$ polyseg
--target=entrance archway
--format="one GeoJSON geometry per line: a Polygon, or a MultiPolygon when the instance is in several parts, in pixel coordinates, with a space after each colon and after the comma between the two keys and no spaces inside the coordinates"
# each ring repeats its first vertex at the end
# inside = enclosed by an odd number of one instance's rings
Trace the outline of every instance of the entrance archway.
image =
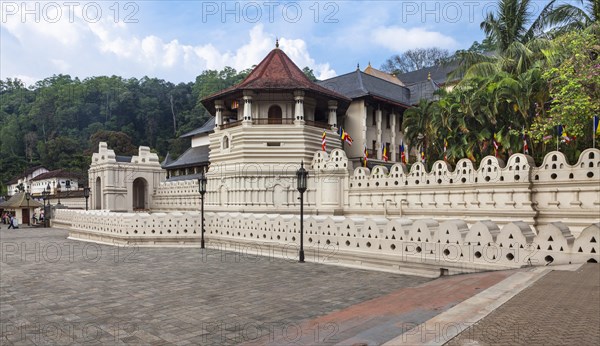
{"type": "Polygon", "coordinates": [[[133,182],[133,210],[143,210],[148,209],[146,204],[147,188],[147,181],[143,178],[136,178],[133,182]]]}
{"type": "Polygon", "coordinates": [[[95,194],[94,199],[95,197],[95,209],[99,210],[102,209],[102,199],[101,182],[101,178],[99,177],[97,177],[95,185],[94,194],[95,194]]]}
{"type": "Polygon", "coordinates": [[[277,105],[273,105],[269,108],[268,113],[268,123],[271,124],[281,124],[282,122],[282,108],[277,105]]]}

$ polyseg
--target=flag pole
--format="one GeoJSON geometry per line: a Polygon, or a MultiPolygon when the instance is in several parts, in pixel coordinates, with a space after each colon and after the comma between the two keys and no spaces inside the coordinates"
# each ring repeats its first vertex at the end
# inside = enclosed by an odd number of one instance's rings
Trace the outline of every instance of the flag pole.
{"type": "MultiPolygon", "coordinates": [[[[592,130],[593,148],[595,149],[596,125],[596,117],[592,117],[592,122],[593,122],[592,126],[592,130]]],[[[598,122],[600,122],[600,119],[598,119],[598,122]]],[[[600,127],[600,124],[599,125],[600,127]]]]}

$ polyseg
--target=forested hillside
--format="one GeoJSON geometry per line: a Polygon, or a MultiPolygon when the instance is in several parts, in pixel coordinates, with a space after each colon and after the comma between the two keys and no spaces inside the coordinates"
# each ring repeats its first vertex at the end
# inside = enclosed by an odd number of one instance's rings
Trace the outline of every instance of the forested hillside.
{"type": "Polygon", "coordinates": [[[5,183],[28,167],[39,164],[51,169],[66,168],[85,174],[89,166],[91,154],[96,148],[99,141],[107,141],[117,154],[128,155],[136,154],[138,145],[148,145],[162,157],[169,151],[176,156],[189,146],[189,139],[176,139],[179,135],[198,127],[210,117],[199,101],[204,96],[239,82],[249,71],[238,72],[230,67],[220,71],[207,70],[197,77],[195,82],[175,84],[157,78],[125,79],[117,76],[88,78],[83,80],[65,75],[49,77],[27,88],[20,80],[8,79],[0,82],[0,193],[4,193],[5,183]]]}
{"type": "MultiPolygon", "coordinates": [[[[175,84],[161,79],[145,77],[141,79],[103,76],[81,80],[67,75],[52,76],[27,87],[18,79],[0,80],[0,194],[5,194],[5,183],[31,166],[42,165],[51,170],[61,168],[75,171],[86,177],[92,154],[97,148],[98,142],[105,141],[119,155],[135,155],[139,145],[147,145],[162,158],[169,152],[176,157],[190,146],[189,138],[179,140],[178,136],[202,125],[210,116],[199,101],[205,96],[240,82],[252,70],[237,71],[229,66],[220,71],[208,70],[197,76],[195,82],[175,84]]],[[[313,71],[307,67],[303,69],[309,78],[315,80],[313,71]]]]}

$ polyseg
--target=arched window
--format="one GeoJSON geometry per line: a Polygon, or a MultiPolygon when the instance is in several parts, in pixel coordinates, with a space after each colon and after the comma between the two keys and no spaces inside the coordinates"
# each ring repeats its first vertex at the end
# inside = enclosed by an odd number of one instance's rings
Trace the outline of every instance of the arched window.
{"type": "Polygon", "coordinates": [[[147,203],[146,199],[147,191],[147,181],[143,178],[136,178],[133,182],[133,210],[142,210],[147,209],[147,203]]]}
{"type": "Polygon", "coordinates": [[[273,105],[269,108],[268,113],[268,123],[271,124],[281,124],[282,122],[282,108],[277,105],[273,105]]]}
{"type": "Polygon", "coordinates": [[[228,149],[230,145],[229,141],[229,137],[228,136],[224,136],[222,142],[222,149],[228,149]]]}

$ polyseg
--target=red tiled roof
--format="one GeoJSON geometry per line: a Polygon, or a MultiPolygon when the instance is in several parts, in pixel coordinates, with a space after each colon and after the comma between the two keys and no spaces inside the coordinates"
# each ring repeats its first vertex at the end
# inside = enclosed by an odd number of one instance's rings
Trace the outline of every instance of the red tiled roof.
{"type": "Polygon", "coordinates": [[[215,99],[239,90],[256,90],[267,89],[288,90],[292,91],[297,90],[311,91],[319,94],[326,95],[334,99],[342,101],[351,102],[351,100],[343,95],[321,86],[309,80],[306,76],[281,49],[275,48],[262,60],[242,82],[232,87],[222,90],[203,99],[202,102],[206,105],[215,99]]]}

